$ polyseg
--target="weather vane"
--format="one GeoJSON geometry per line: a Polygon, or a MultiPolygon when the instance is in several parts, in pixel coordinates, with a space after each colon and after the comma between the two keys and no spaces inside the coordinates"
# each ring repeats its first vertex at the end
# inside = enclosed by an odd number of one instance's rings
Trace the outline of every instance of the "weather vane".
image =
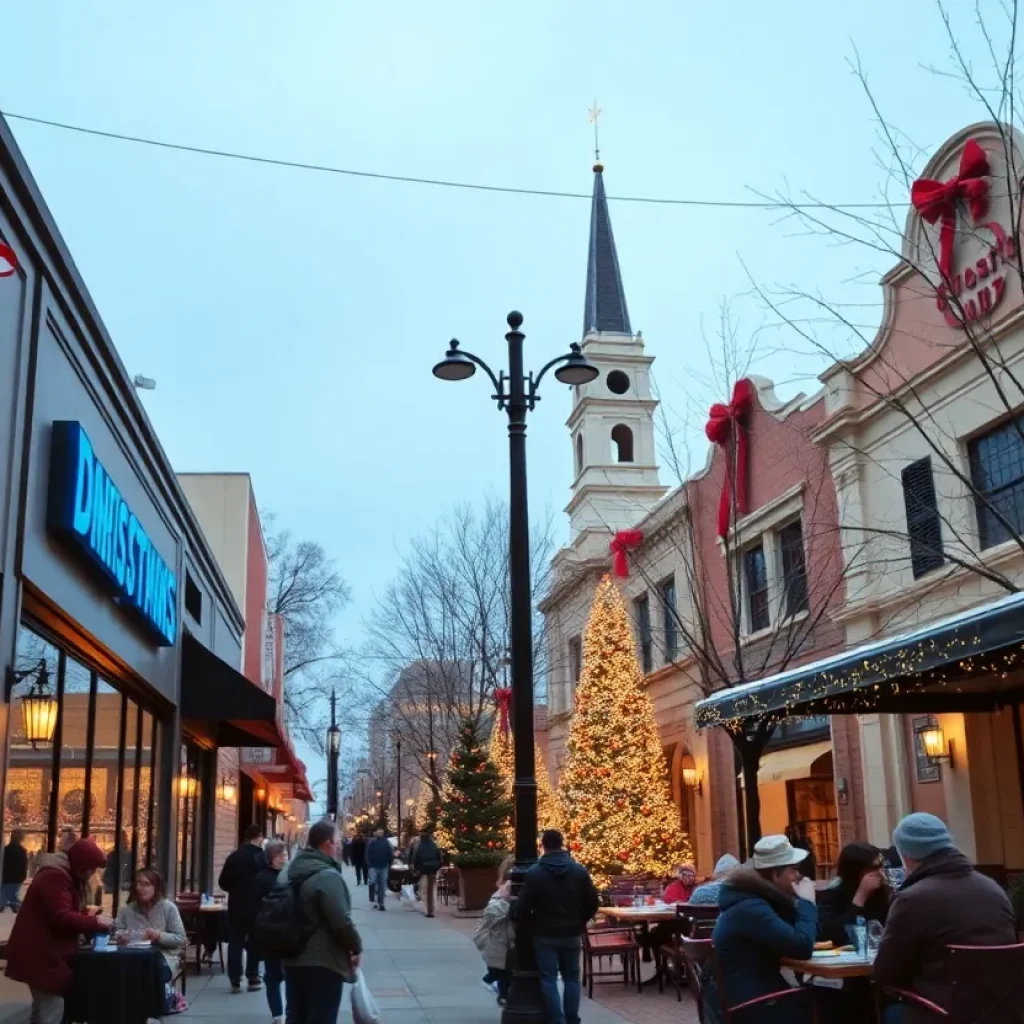
{"type": "Polygon", "coordinates": [[[594,129],[595,157],[596,162],[600,160],[599,143],[599,128],[598,119],[602,112],[598,105],[595,97],[594,103],[588,112],[588,122],[593,125],[594,129]]]}

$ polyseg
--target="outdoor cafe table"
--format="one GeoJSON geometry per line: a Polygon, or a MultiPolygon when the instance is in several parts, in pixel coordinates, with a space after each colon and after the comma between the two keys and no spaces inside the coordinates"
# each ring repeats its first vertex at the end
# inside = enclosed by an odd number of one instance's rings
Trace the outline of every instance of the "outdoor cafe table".
{"type": "Polygon", "coordinates": [[[104,950],[86,948],[78,951],[72,959],[73,983],[65,1003],[65,1020],[77,1024],[144,1024],[150,1018],[159,1018],[163,1015],[165,998],[164,973],[164,958],[161,951],[150,944],[143,948],[127,948],[112,946],[104,950]]]}
{"type": "Polygon", "coordinates": [[[853,952],[844,954],[821,954],[813,956],[810,960],[783,959],[781,964],[799,974],[827,979],[870,978],[873,974],[873,959],[858,956],[853,952]]]}
{"type": "Polygon", "coordinates": [[[613,920],[618,923],[629,924],[648,924],[674,921],[676,916],[676,905],[658,902],[652,905],[616,907],[600,907],[597,913],[613,920]]]}

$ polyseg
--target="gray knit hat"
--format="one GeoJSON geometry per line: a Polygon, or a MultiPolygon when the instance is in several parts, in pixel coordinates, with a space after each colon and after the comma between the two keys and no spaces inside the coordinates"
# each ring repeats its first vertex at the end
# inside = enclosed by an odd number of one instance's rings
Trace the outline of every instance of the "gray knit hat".
{"type": "Polygon", "coordinates": [[[915,812],[904,817],[893,831],[893,842],[902,856],[918,862],[942,850],[955,848],[953,838],[944,822],[936,816],[929,813],[915,812]]]}

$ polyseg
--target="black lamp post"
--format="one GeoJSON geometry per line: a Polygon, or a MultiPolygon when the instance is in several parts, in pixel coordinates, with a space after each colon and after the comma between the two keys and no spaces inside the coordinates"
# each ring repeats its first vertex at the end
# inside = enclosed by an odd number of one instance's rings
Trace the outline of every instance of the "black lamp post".
{"type": "MultiPolygon", "coordinates": [[[[496,375],[482,359],[459,348],[458,340],[452,339],[444,360],[432,368],[436,378],[454,381],[470,378],[480,366],[491,380],[498,409],[508,416],[510,471],[510,519],[509,554],[512,699],[515,781],[513,786],[515,813],[515,866],[510,876],[514,894],[518,894],[524,875],[537,858],[537,786],[535,777],[531,586],[526,461],[526,417],[540,399],[537,390],[545,374],[556,365],[555,376],[561,383],[575,387],[593,381],[600,373],[584,356],[579,344],[571,344],[569,353],[547,362],[537,374],[524,374],[522,314],[514,310],[507,316],[508,372],[496,375]]],[[[543,1024],[546,1015],[537,977],[532,938],[520,922],[516,936],[516,969],[502,1020],[511,1024],[543,1024]]]]}
{"type": "Polygon", "coordinates": [[[340,748],[341,732],[336,722],[336,695],[333,688],[330,702],[331,714],[331,724],[327,732],[327,743],[329,759],[327,802],[327,817],[337,822],[339,789],[338,782],[338,763],[340,748]]]}
{"type": "Polygon", "coordinates": [[[396,750],[396,813],[398,818],[396,832],[400,846],[402,842],[402,822],[401,815],[402,811],[401,790],[401,733],[396,729],[393,734],[396,750]]]}
{"type": "Polygon", "coordinates": [[[387,824],[385,816],[385,810],[384,791],[382,787],[375,792],[379,800],[379,827],[387,833],[387,824]]]}

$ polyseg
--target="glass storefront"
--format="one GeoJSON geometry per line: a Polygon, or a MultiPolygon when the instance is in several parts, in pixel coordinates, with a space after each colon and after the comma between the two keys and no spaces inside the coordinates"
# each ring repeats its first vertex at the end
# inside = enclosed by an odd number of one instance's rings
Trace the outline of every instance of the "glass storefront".
{"type": "Polygon", "coordinates": [[[24,625],[19,632],[15,669],[20,680],[12,695],[9,768],[3,798],[5,836],[21,829],[30,860],[30,875],[40,854],[60,848],[64,836],[91,836],[109,857],[107,867],[95,884],[95,901],[113,914],[123,901],[135,868],[151,864],[157,856],[154,773],[159,765],[160,726],[154,716],[111,682],[69,653],[24,625]]]}

